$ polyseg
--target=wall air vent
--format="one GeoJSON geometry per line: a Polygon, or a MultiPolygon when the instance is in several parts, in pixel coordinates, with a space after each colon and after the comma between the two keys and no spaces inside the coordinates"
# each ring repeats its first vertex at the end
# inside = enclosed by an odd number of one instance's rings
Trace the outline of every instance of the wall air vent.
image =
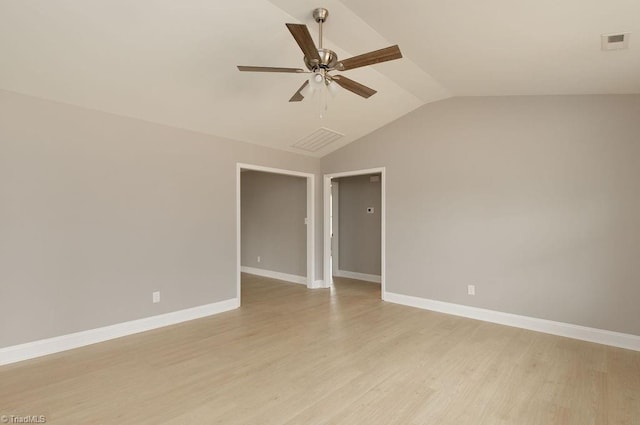
{"type": "Polygon", "coordinates": [[[316,152],[327,145],[336,141],[345,135],[323,127],[322,127],[309,135],[299,140],[291,146],[293,147],[310,152],[316,152]]]}
{"type": "Polygon", "coordinates": [[[611,50],[615,50],[628,49],[629,43],[630,33],[615,33],[611,34],[605,34],[601,35],[602,50],[608,51],[611,50]]]}

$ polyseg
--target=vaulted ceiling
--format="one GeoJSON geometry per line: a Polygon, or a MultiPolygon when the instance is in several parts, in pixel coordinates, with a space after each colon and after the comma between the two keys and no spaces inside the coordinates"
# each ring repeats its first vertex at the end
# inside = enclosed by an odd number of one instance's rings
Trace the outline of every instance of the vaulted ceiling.
{"type": "Polygon", "coordinates": [[[270,0],[214,1],[194,0],[3,0],[0,4],[0,89],[223,137],[321,157],[423,105],[452,96],[619,93],[640,93],[640,1],[636,0],[534,0],[441,1],[427,0],[324,0],[270,0]],[[331,11],[324,28],[325,46],[335,51],[341,59],[399,43],[404,59],[343,72],[347,76],[379,91],[367,100],[342,90],[335,98],[329,98],[322,119],[320,102],[312,98],[295,104],[287,101],[306,78],[305,74],[240,73],[235,65],[303,67],[302,53],[284,24],[288,22],[307,23],[315,39],[317,27],[310,12],[319,5],[331,11]],[[345,136],[312,154],[291,146],[322,126],[345,136]],[[601,51],[600,34],[631,32],[629,50],[601,51]]]}

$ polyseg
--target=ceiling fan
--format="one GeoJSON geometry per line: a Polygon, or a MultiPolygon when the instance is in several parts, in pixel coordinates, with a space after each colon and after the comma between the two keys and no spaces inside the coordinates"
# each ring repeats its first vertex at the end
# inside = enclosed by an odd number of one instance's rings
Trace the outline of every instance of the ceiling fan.
{"type": "Polygon", "coordinates": [[[300,68],[267,67],[253,66],[238,66],[239,71],[258,72],[311,73],[312,77],[305,81],[288,102],[300,102],[312,89],[324,86],[331,90],[335,89],[335,84],[360,96],[368,98],[377,92],[373,89],[341,75],[330,75],[331,71],[343,71],[401,58],[403,57],[397,45],[392,46],[339,61],[337,54],[331,50],[323,48],[323,24],[326,20],[329,12],[324,8],[316,8],[313,12],[313,17],[319,25],[319,43],[317,48],[306,25],[286,23],[286,25],[304,54],[304,62],[308,71],[300,68]]]}

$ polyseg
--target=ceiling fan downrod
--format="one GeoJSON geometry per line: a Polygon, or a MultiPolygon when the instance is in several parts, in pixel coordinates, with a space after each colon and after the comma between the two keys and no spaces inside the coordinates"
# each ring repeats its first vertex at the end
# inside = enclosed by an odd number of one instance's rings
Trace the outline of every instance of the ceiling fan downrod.
{"type": "Polygon", "coordinates": [[[326,20],[328,16],[329,12],[326,8],[316,8],[313,12],[313,16],[315,21],[319,24],[319,41],[318,48],[321,49],[323,48],[323,24],[326,20]]]}

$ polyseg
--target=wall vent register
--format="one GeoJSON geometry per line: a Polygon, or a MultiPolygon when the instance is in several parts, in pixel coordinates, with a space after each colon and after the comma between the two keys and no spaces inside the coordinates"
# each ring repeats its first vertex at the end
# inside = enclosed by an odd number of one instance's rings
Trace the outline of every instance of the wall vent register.
{"type": "Polygon", "coordinates": [[[602,50],[608,51],[611,50],[617,50],[628,49],[629,45],[630,33],[618,33],[614,34],[601,34],[601,40],[602,50]]]}

